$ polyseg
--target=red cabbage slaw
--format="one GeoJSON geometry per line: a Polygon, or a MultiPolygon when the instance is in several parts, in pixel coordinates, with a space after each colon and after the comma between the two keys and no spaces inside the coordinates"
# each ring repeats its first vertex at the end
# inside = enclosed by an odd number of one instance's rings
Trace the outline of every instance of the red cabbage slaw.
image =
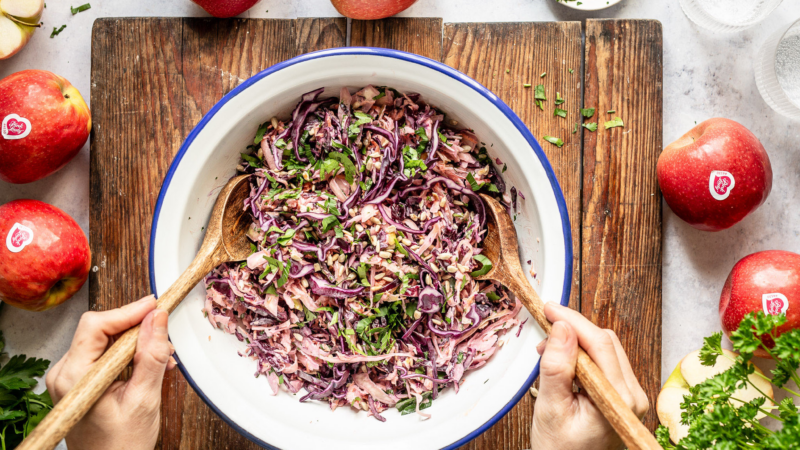
{"type": "Polygon", "coordinates": [[[516,204],[475,133],[446,125],[444,114],[422,101],[419,94],[405,94],[391,88],[367,86],[353,94],[343,87],[338,98],[320,99],[323,87],[303,95],[287,122],[274,118],[260,126],[237,170],[251,175],[251,194],[244,205],[254,219],[248,232],[252,253],[246,262],[223,264],[205,278],[207,293],[204,312],[213,326],[234,335],[248,346],[240,355],[256,361],[256,376],[265,375],[274,395],[283,389],[294,394],[306,390],[300,401],[327,401],[332,409],[347,405],[385,422],[382,412],[394,406],[402,414],[421,413],[448,386],[458,392],[466,372],[483,367],[500,346],[499,337],[517,325],[521,305],[498,283],[474,280],[491,269],[491,263],[480,251],[485,234],[486,210],[478,192],[494,195],[511,210],[516,204]]]}

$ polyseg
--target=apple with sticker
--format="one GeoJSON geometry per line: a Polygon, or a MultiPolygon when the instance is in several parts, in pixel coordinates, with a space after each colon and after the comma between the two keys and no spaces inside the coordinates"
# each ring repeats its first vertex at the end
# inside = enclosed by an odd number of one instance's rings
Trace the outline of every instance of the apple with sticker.
{"type": "Polygon", "coordinates": [[[676,215],[695,228],[707,231],[717,231],[729,228],[743,219],[765,202],[772,188],[772,170],[768,154],[756,136],[742,125],[732,120],[721,118],[712,118],[699,124],[679,139],[667,146],[660,155],[657,165],[657,177],[664,199],[676,215]]]}
{"type": "MultiPolygon", "coordinates": [[[[800,254],[787,251],[772,250],[754,253],[743,258],[735,264],[725,283],[720,297],[719,312],[723,330],[729,337],[731,332],[737,330],[741,321],[747,313],[760,311],[770,315],[786,314],[788,322],[773,332],[774,338],[791,329],[800,328],[800,254]]],[[[766,337],[761,341],[770,349],[774,344],[772,338],[766,337]]],[[[769,357],[768,353],[762,348],[756,351],[756,356],[769,357]]]]}
{"type": "Polygon", "coordinates": [[[78,224],[68,215],[58,208],[38,200],[17,200],[0,206],[0,283],[0,300],[19,308],[34,311],[42,311],[63,303],[80,290],[87,280],[91,263],[91,254],[87,238],[78,224]]]}
{"type": "Polygon", "coordinates": [[[50,72],[37,70],[27,70],[12,74],[0,81],[0,179],[11,183],[22,184],[39,180],[59,170],[74,158],[88,140],[91,127],[90,111],[80,94],[67,80],[50,72]]]}

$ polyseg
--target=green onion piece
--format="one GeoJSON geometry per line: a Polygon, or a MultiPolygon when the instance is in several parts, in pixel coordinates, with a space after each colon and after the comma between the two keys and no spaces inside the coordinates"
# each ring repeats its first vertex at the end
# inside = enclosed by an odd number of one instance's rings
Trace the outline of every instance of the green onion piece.
{"type": "Polygon", "coordinates": [[[72,15],[85,11],[91,8],[91,4],[87,3],[76,8],[70,7],[72,15]]]}
{"type": "Polygon", "coordinates": [[[63,25],[59,28],[54,27],[52,32],[50,36],[50,38],[53,38],[55,36],[56,36],[62,32],[66,27],[66,25],[63,25]]]}

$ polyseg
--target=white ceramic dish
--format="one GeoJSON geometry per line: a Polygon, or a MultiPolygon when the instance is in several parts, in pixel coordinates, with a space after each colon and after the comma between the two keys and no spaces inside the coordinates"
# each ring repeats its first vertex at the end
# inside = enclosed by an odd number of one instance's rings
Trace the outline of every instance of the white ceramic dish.
{"type": "MultiPolygon", "coordinates": [[[[401,91],[421,93],[424,100],[448,113],[448,117],[474,129],[494,158],[500,158],[509,168],[503,175],[508,186],[516,186],[524,195],[516,223],[524,268],[530,259],[538,274],[532,283],[545,300],[568,302],[572,270],[572,248],[569,221],[560,187],[540,146],[514,113],[490,91],[460,72],[424,57],[396,51],[367,48],[342,48],[303,55],[272,67],[245,81],[214,106],[189,135],[165,178],[154,215],[150,251],[151,288],[154,293],[162,293],[190,263],[199,248],[218,189],[234,174],[240,152],[251,142],[258,125],[275,115],[288,116],[302,94],[324,85],[324,96],[338,95],[341,85],[354,90],[368,84],[393,86],[401,91]]],[[[532,320],[526,324],[519,339],[515,337],[516,328],[502,339],[508,341],[487,365],[468,375],[458,395],[451,388],[438,398],[428,411],[433,417],[425,422],[417,415],[400,416],[394,409],[385,412],[386,424],[344,407],[333,412],[321,402],[298,403],[298,397],[283,392],[273,397],[264,377],[254,378],[255,363],[236,354],[245,347],[233,337],[212,328],[201,312],[205,289],[198,285],[170,317],[169,330],[180,368],[191,385],[215,412],[238,431],[264,447],[287,449],[423,449],[456,448],[477,436],[502,417],[524,395],[538,373],[538,356],[534,347],[545,336],[532,320]]],[[[523,308],[521,317],[530,317],[523,308]]]]}
{"type": "Polygon", "coordinates": [[[588,11],[592,11],[601,10],[613,6],[622,1],[623,0],[553,0],[559,3],[573,9],[588,11]]]}

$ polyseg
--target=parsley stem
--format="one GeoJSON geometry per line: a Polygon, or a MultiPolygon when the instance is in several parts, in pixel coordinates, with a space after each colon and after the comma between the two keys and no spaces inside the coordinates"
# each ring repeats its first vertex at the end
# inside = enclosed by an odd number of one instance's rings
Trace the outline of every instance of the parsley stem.
{"type": "MultiPolygon", "coordinates": [[[[768,411],[764,410],[764,409],[760,407],[757,409],[766,415],[772,418],[780,421],[782,422],[784,421],[780,417],[776,416],[768,411]]],[[[734,400],[740,402],[743,404],[749,403],[734,397],[730,397],[731,400],[734,400]]],[[[769,397],[756,387],[756,391],[757,389],[765,398],[769,398],[769,397]]]]}
{"type": "Polygon", "coordinates": [[[766,394],[753,383],[749,380],[749,376],[747,379],[747,383],[749,384],[756,390],[765,398],[769,398],[771,397],[766,394]]]}

